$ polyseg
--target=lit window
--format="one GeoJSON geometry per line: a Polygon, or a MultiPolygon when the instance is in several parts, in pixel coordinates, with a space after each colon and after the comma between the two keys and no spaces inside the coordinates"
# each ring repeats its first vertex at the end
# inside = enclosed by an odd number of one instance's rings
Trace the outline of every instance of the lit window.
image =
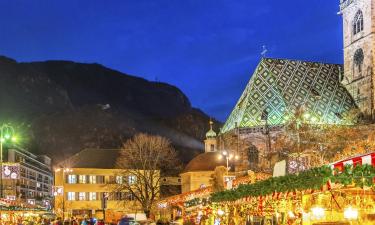
{"type": "Polygon", "coordinates": [[[359,10],[355,15],[353,22],[353,33],[354,35],[362,31],[363,29],[363,14],[361,10],[359,10]]]}
{"type": "Polygon", "coordinates": [[[96,176],[94,175],[90,175],[89,178],[89,183],[92,184],[96,184],[96,176]]]}
{"type": "Polygon", "coordinates": [[[90,192],[89,195],[89,199],[90,201],[94,201],[97,200],[97,193],[95,192],[90,192]]]}
{"type": "Polygon", "coordinates": [[[77,182],[77,176],[75,175],[68,175],[68,182],[66,183],[72,184],[76,184],[77,182]]]}
{"type": "Polygon", "coordinates": [[[123,180],[122,176],[116,176],[116,183],[118,184],[122,184],[123,182],[123,180]]]}
{"type": "Polygon", "coordinates": [[[132,175],[131,174],[128,178],[128,183],[131,184],[135,184],[137,179],[136,180],[136,176],[132,175]]]}
{"type": "Polygon", "coordinates": [[[79,183],[81,184],[85,184],[86,182],[86,175],[79,175],[79,183]]]}
{"type": "Polygon", "coordinates": [[[75,200],[75,192],[68,192],[67,195],[67,199],[73,201],[75,200]]]}
{"type": "Polygon", "coordinates": [[[79,192],[79,194],[78,198],[81,202],[82,201],[86,200],[86,193],[84,192],[79,192]]]}

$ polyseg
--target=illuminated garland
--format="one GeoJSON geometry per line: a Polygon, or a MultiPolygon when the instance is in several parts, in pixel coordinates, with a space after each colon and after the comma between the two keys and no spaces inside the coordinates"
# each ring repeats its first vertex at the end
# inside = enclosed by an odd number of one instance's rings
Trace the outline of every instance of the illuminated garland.
{"type": "Polygon", "coordinates": [[[255,197],[271,195],[274,193],[283,193],[307,190],[309,189],[318,190],[329,181],[347,186],[353,184],[358,187],[366,186],[370,187],[374,187],[375,168],[370,165],[359,165],[353,168],[350,164],[344,167],[342,172],[337,170],[333,171],[329,166],[324,166],[319,168],[315,168],[305,171],[300,172],[298,175],[294,174],[280,177],[274,177],[266,180],[251,184],[240,185],[237,189],[223,191],[211,194],[211,201],[214,202],[235,201],[247,197],[255,197]]]}

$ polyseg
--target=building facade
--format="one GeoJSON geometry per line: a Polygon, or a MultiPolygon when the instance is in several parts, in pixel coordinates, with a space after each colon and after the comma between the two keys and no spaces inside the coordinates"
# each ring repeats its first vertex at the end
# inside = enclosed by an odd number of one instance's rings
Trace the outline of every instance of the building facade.
{"type": "Polygon", "coordinates": [[[55,212],[59,215],[68,218],[72,216],[83,218],[84,217],[93,217],[101,220],[105,216],[106,221],[110,221],[119,219],[125,215],[138,216],[137,218],[144,217],[143,211],[139,204],[131,194],[123,191],[117,192],[113,190],[113,184],[119,184],[123,182],[136,182],[137,178],[131,175],[125,177],[118,174],[124,174],[124,171],[120,169],[116,166],[116,162],[119,156],[121,150],[85,149],[59,165],[61,166],[55,170],[55,188],[54,192],[55,198],[55,212]],[[107,199],[105,208],[103,199],[105,196],[107,199]]]}
{"type": "Polygon", "coordinates": [[[10,200],[16,200],[47,207],[45,208],[50,208],[52,199],[52,195],[53,177],[51,167],[51,159],[47,156],[44,155],[38,156],[25,150],[12,148],[12,149],[7,150],[7,156],[8,162],[3,164],[3,193],[4,197],[10,200]]]}
{"type": "Polygon", "coordinates": [[[373,70],[374,60],[375,26],[375,14],[374,9],[375,5],[375,1],[371,0],[340,0],[340,12],[342,15],[343,20],[344,44],[344,76],[343,83],[353,97],[356,103],[366,118],[373,120],[374,118],[374,77],[375,75],[373,70]]]}

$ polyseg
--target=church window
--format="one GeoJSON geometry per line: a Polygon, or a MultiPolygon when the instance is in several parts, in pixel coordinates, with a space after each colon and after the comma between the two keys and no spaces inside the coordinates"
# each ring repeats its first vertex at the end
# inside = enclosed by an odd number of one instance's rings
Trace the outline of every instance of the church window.
{"type": "Polygon", "coordinates": [[[259,162],[259,152],[257,148],[255,147],[257,146],[252,145],[249,147],[248,154],[248,160],[250,164],[258,164],[259,162]]]}
{"type": "Polygon", "coordinates": [[[355,15],[353,23],[353,33],[354,35],[362,31],[363,29],[363,14],[361,10],[359,10],[355,15]]]}
{"type": "Polygon", "coordinates": [[[362,71],[362,67],[364,59],[364,56],[363,51],[360,47],[360,49],[357,49],[354,54],[354,63],[356,70],[358,73],[359,75],[362,71]]]}

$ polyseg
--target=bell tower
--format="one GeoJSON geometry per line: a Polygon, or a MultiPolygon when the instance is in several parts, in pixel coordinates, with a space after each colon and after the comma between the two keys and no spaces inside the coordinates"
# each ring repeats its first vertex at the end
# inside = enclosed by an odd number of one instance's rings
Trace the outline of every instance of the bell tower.
{"type": "Polygon", "coordinates": [[[351,94],[362,113],[365,119],[374,119],[374,74],[373,70],[374,64],[375,30],[375,0],[340,0],[340,12],[343,18],[344,50],[344,75],[342,79],[343,84],[351,94]]]}
{"type": "Polygon", "coordinates": [[[210,125],[210,129],[206,134],[206,138],[204,142],[205,142],[205,152],[216,152],[217,150],[217,138],[216,140],[217,135],[216,133],[213,129],[213,123],[211,119],[209,123],[210,125]]]}

